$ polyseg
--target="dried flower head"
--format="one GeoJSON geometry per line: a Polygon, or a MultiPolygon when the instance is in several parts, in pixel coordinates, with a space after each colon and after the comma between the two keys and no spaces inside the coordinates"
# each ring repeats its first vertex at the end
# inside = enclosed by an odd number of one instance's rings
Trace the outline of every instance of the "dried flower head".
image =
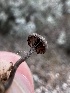
{"type": "Polygon", "coordinates": [[[33,35],[29,35],[28,39],[27,42],[28,40],[28,45],[33,48],[34,48],[38,55],[39,54],[44,54],[45,53],[47,48],[48,48],[47,41],[46,42],[45,38],[40,35],[36,33],[31,34],[33,35]]]}
{"type": "Polygon", "coordinates": [[[6,64],[5,67],[4,66],[2,67],[2,66],[0,67],[0,93],[5,93],[6,90],[10,87],[11,84],[12,84],[12,81],[13,81],[16,71],[20,64],[29,58],[33,52],[36,52],[37,54],[44,54],[46,52],[46,50],[48,47],[47,41],[45,40],[46,39],[41,36],[41,35],[34,33],[33,34],[28,36],[28,40],[27,41],[28,41],[28,44],[30,46],[30,51],[27,54],[26,56],[19,59],[16,63],[14,64],[14,67],[12,63],[10,63],[10,65],[8,66],[9,68],[6,68],[6,64]],[[4,69],[5,68],[5,69],[4,69]]]}

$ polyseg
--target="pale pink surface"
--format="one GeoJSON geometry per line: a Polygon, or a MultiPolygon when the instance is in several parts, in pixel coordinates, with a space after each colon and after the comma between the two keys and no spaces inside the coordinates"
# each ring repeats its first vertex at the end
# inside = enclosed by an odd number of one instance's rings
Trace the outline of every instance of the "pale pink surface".
{"type": "MultiPolygon", "coordinates": [[[[17,72],[20,72],[18,73],[23,74],[28,81],[29,85],[30,83],[30,88],[33,92],[34,93],[34,88],[32,75],[30,70],[26,63],[27,62],[23,62],[19,67],[17,70],[17,72]]],[[[2,51],[2,53],[0,50],[0,61],[3,60],[1,61],[5,60],[7,62],[13,62],[13,65],[20,57],[20,56],[16,54],[10,52],[6,52],[2,51]]]]}

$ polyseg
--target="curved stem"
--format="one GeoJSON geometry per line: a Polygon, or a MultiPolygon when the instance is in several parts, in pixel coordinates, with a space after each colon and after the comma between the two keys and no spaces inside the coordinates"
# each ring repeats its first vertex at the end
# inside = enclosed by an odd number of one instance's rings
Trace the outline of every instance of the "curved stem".
{"type": "Polygon", "coordinates": [[[14,65],[10,74],[9,78],[4,85],[6,91],[9,87],[10,87],[14,78],[16,71],[20,64],[28,59],[34,51],[34,49],[32,47],[29,52],[30,53],[26,53],[28,54],[23,58],[20,58],[14,65]]]}

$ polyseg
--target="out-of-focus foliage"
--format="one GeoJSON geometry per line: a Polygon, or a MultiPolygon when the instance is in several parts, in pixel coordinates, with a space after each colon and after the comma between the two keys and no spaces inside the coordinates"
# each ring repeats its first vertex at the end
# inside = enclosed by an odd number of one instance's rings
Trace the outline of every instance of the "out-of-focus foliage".
{"type": "MultiPolygon", "coordinates": [[[[11,27],[16,31],[19,33],[26,32],[27,30],[28,34],[30,31],[30,33],[41,29],[46,26],[48,26],[48,28],[54,29],[52,28],[57,28],[62,25],[62,20],[64,20],[64,16],[68,14],[69,14],[69,0],[49,0],[51,1],[47,0],[15,0],[17,1],[13,0],[1,0],[0,2],[1,6],[1,10],[0,8],[1,14],[0,13],[1,18],[0,16],[2,22],[6,21],[7,19],[8,21],[8,17],[11,16],[15,17],[15,20],[13,19],[10,20],[9,18],[10,21],[14,21],[15,25],[14,23],[14,27],[11,27]],[[66,14],[62,14],[65,12],[66,12],[66,14]],[[19,28],[20,30],[22,32],[19,32],[19,28]]],[[[8,24],[10,24],[9,21],[8,24]]],[[[11,26],[13,24],[12,22],[11,26]]]]}

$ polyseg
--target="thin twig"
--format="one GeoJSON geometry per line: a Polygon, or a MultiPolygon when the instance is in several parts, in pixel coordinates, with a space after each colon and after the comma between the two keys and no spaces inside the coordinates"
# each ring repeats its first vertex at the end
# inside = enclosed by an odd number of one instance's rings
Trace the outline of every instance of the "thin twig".
{"type": "Polygon", "coordinates": [[[14,65],[10,74],[9,78],[4,85],[6,91],[8,88],[9,88],[12,83],[13,80],[17,69],[21,63],[27,60],[31,55],[31,54],[35,51],[31,48],[29,52],[30,53],[26,53],[28,54],[23,58],[20,58],[14,65]]]}

